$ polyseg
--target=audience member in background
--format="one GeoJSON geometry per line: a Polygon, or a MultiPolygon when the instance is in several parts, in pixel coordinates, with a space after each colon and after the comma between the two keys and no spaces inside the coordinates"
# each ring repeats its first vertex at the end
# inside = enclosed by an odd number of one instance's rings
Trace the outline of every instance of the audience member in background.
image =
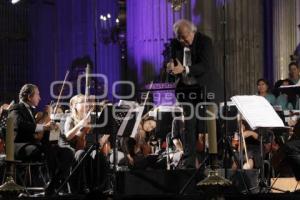
{"type": "Polygon", "coordinates": [[[290,85],[294,85],[294,84],[291,80],[287,79],[283,79],[285,80],[280,80],[275,83],[274,88],[273,94],[275,95],[276,99],[276,105],[280,106],[281,108],[281,110],[289,110],[294,109],[296,102],[296,96],[292,94],[288,95],[285,93],[279,90],[279,87],[284,86],[290,85]]]}
{"type": "Polygon", "coordinates": [[[297,84],[300,78],[299,72],[300,74],[300,72],[298,64],[295,62],[291,62],[288,67],[289,71],[289,80],[290,80],[295,84],[297,84]]]}
{"type": "Polygon", "coordinates": [[[257,94],[260,96],[262,96],[266,98],[271,105],[275,105],[276,104],[276,100],[275,96],[271,93],[270,94],[269,88],[269,84],[267,80],[262,78],[257,81],[257,94]]]}

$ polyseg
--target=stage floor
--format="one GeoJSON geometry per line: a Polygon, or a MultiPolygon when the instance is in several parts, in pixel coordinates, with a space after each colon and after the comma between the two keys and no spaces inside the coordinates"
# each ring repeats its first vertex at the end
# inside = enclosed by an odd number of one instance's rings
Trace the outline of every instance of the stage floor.
{"type": "MultiPolygon", "coordinates": [[[[0,200],[17,199],[22,199],[27,200],[25,199],[42,200],[59,200],[57,199],[64,200],[93,200],[91,199],[100,200],[114,200],[112,199],[119,200],[201,200],[210,199],[208,195],[203,194],[193,195],[162,195],[164,194],[158,195],[126,195],[118,196],[120,195],[112,196],[103,196],[95,194],[91,195],[82,196],[74,195],[61,196],[51,197],[30,197],[12,198],[0,197],[0,200]]],[[[279,194],[273,193],[268,193],[266,194],[252,194],[248,195],[236,194],[224,194],[219,196],[218,200],[255,200],[300,200],[300,193],[283,193],[279,194]]]]}
{"type": "MultiPolygon", "coordinates": [[[[232,185],[228,187],[215,187],[199,188],[196,186],[199,181],[203,180],[205,172],[197,171],[198,176],[193,176],[197,170],[190,170],[144,170],[118,171],[115,175],[115,185],[113,194],[105,195],[99,191],[95,191],[87,195],[74,195],[70,194],[66,195],[49,197],[37,196],[39,197],[29,196],[18,197],[16,196],[1,196],[0,200],[17,199],[42,199],[46,200],[51,199],[72,199],[76,200],[87,199],[101,199],[108,200],[112,199],[123,200],[131,199],[156,200],[163,200],[161,199],[172,200],[176,199],[180,200],[184,199],[188,200],[211,199],[217,195],[219,196],[218,200],[227,199],[241,199],[245,200],[252,199],[256,200],[261,199],[269,199],[273,200],[280,199],[300,199],[300,193],[295,192],[275,193],[262,193],[259,182],[259,170],[228,170],[226,174],[228,180],[232,181],[232,185]],[[183,192],[183,189],[188,182],[190,183],[183,192]]],[[[218,173],[221,175],[226,171],[222,170],[218,173]]],[[[290,188],[294,190],[294,186],[290,188]]]]}

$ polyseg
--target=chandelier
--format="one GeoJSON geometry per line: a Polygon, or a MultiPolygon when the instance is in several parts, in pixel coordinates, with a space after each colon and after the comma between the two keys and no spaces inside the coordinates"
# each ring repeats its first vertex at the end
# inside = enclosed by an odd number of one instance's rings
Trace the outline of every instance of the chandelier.
{"type": "Polygon", "coordinates": [[[100,15],[100,34],[99,36],[101,41],[105,44],[115,43],[118,41],[119,27],[119,22],[120,22],[118,18],[114,19],[112,17],[110,13],[107,13],[107,15],[100,15]]]}
{"type": "Polygon", "coordinates": [[[184,4],[188,3],[187,2],[187,0],[168,0],[169,3],[170,1],[172,9],[175,11],[179,11],[183,5],[184,4]]]}

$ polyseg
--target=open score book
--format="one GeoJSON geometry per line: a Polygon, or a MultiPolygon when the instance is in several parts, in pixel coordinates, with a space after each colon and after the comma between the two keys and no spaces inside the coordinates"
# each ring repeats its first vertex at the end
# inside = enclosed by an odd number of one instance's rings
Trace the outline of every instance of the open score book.
{"type": "Polygon", "coordinates": [[[285,127],[283,122],[276,112],[272,106],[264,97],[255,95],[247,96],[248,95],[245,95],[241,96],[235,96],[231,97],[232,102],[233,101],[237,108],[249,125],[253,130],[259,128],[276,128],[285,127]]]}

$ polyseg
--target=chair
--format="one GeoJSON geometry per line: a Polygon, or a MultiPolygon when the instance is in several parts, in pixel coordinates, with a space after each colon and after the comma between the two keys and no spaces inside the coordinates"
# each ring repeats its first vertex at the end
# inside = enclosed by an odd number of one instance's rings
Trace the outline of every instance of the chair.
{"type": "Polygon", "coordinates": [[[49,174],[47,164],[44,162],[22,162],[16,164],[16,174],[17,182],[19,181],[22,186],[24,186],[26,191],[43,191],[49,179],[49,174]]]}

